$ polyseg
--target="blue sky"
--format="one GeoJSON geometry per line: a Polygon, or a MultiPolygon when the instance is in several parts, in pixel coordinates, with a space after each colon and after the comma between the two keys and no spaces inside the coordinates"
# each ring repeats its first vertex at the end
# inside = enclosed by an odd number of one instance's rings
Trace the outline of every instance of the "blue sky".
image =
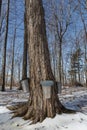
{"type": "MultiPolygon", "coordinates": [[[[16,18],[16,32],[15,49],[15,59],[16,61],[17,57],[20,57],[20,60],[23,53],[23,49],[24,37],[24,21],[23,23],[24,15],[24,0],[11,0],[10,12],[9,25],[9,30],[8,41],[8,45],[7,50],[11,50],[11,43],[13,36],[14,32],[15,18],[16,18]],[[15,16],[15,12],[16,10],[16,14],[15,16]],[[15,4],[16,1],[16,6],[15,4]]],[[[64,39],[66,42],[63,46],[63,51],[64,63],[66,63],[65,59],[67,55],[66,56],[67,52],[72,51],[69,49],[71,49],[74,48],[73,43],[74,45],[73,41],[71,45],[71,41],[69,41],[70,37],[73,39],[71,40],[75,39],[76,35],[78,36],[79,32],[83,29],[83,25],[81,21],[81,19],[78,13],[73,13],[72,19],[72,23],[68,29],[64,37],[64,39]],[[72,48],[71,47],[72,45],[72,48]]],[[[50,5],[49,6],[48,0],[43,0],[43,2],[45,13],[45,19],[50,22],[51,22],[52,19],[51,18],[52,9],[49,9],[50,5]]],[[[59,7],[58,2],[59,2],[63,1],[66,7],[67,7],[67,1],[69,0],[52,0],[55,1],[57,7],[58,5],[59,7]]],[[[54,36],[52,36],[52,33],[49,33],[49,37],[48,41],[49,45],[51,40],[51,43],[54,39],[54,36]]],[[[77,1],[74,1],[74,5],[76,2],[77,1]]],[[[22,64],[22,59],[21,61],[21,66],[22,64]]],[[[6,53],[10,53],[9,51],[6,53]]],[[[5,1],[6,3],[6,0],[2,0],[5,1]]],[[[72,5],[73,7],[75,6],[73,5],[72,5]]]]}

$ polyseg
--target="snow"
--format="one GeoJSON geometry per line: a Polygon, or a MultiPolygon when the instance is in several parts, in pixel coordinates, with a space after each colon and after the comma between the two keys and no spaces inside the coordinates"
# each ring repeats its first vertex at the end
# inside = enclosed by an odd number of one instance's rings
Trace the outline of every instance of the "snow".
{"type": "Polygon", "coordinates": [[[9,112],[9,110],[4,106],[0,106],[0,114],[9,112]]]}
{"type": "Polygon", "coordinates": [[[38,123],[34,125],[29,125],[30,123],[30,121],[25,121],[21,118],[17,117],[18,118],[11,119],[12,113],[5,107],[10,104],[14,104],[18,102],[24,102],[28,100],[28,98],[29,94],[21,91],[12,91],[0,92],[0,130],[78,130],[87,130],[87,89],[85,88],[81,88],[77,87],[79,88],[73,88],[68,89],[68,88],[62,91],[62,94],[59,94],[60,99],[63,104],[67,107],[72,108],[70,109],[75,109],[79,111],[75,114],[63,114],[59,115],[57,114],[54,119],[48,118],[46,118],[42,123],[38,123]]]}

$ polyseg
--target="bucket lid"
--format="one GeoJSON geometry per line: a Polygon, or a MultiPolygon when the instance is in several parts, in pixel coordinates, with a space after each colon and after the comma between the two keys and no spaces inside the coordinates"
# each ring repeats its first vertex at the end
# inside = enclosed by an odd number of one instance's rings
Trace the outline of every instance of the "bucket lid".
{"type": "Polygon", "coordinates": [[[46,87],[51,86],[55,85],[53,84],[55,83],[51,80],[44,80],[46,81],[41,81],[40,83],[41,85],[46,87]]]}

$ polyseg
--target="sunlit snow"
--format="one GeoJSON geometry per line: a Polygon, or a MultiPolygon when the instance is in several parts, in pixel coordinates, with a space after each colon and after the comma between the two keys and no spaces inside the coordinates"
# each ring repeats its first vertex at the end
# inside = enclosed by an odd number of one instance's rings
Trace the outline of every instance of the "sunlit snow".
{"type": "Polygon", "coordinates": [[[42,123],[38,123],[34,125],[29,125],[30,121],[24,121],[23,119],[18,117],[18,118],[11,119],[12,114],[10,112],[6,107],[7,105],[14,104],[18,102],[27,101],[28,99],[29,94],[28,93],[24,93],[21,91],[12,91],[0,92],[0,130],[34,130],[87,130],[87,89],[78,87],[80,88],[70,88],[68,91],[68,88],[62,91],[62,94],[59,94],[60,99],[63,104],[67,107],[68,107],[72,109],[76,109],[78,112],[75,114],[66,114],[58,115],[58,114],[52,119],[50,118],[46,118],[42,123]]]}

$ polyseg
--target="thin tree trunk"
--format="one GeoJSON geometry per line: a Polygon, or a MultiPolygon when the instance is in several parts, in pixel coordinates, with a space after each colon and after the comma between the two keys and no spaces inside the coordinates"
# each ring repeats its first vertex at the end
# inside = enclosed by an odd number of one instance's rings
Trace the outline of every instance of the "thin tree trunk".
{"type": "Polygon", "coordinates": [[[62,78],[62,82],[61,82],[63,86],[64,84],[64,73],[63,62],[63,56],[62,58],[61,69],[61,73],[62,77],[60,78],[62,78]]]}
{"type": "Polygon", "coordinates": [[[78,78],[80,84],[80,64],[78,60],[78,78]]]}
{"type": "Polygon", "coordinates": [[[59,80],[61,84],[62,80],[61,78],[63,77],[61,77],[62,69],[62,62],[61,64],[62,60],[62,39],[60,39],[59,48],[59,80]]]}
{"type": "Polygon", "coordinates": [[[4,52],[3,57],[3,62],[2,66],[3,80],[2,87],[2,91],[5,91],[5,78],[6,64],[6,55],[7,41],[8,32],[8,28],[9,14],[9,8],[10,0],[8,0],[7,12],[6,17],[6,27],[5,34],[4,43],[3,54],[4,52]]]}
{"type": "Polygon", "coordinates": [[[14,66],[14,57],[15,45],[16,32],[16,25],[15,27],[13,39],[13,43],[12,52],[12,63],[11,74],[11,78],[10,91],[12,88],[13,82],[13,78],[14,66]]]}
{"type": "MultiPolygon", "coordinates": [[[[86,34],[86,43],[85,43],[85,67],[86,69],[85,69],[85,77],[86,77],[86,87],[87,87],[87,68],[86,68],[87,67],[87,52],[86,52],[87,51],[87,47],[86,47],[87,46],[87,34],[86,34]]],[[[87,33],[87,32],[86,32],[87,33]]]]}
{"type": "Polygon", "coordinates": [[[64,84],[67,84],[67,75],[66,66],[65,64],[65,69],[64,80],[64,84]]]}
{"type": "Polygon", "coordinates": [[[24,31],[25,29],[24,36],[24,47],[23,58],[23,62],[22,75],[22,80],[27,78],[27,52],[28,54],[27,50],[28,46],[27,43],[28,45],[27,40],[27,30],[26,17],[26,13],[25,11],[24,18],[24,29],[25,27],[24,31]]]}
{"type": "Polygon", "coordinates": [[[8,75],[9,72],[7,70],[6,79],[6,87],[8,84],[8,79],[9,73],[8,75]]]}
{"type": "Polygon", "coordinates": [[[20,83],[20,73],[21,71],[20,70],[21,66],[19,62],[18,65],[18,78],[20,83]]]}
{"type": "Polygon", "coordinates": [[[2,4],[2,0],[0,0],[0,18],[1,16],[1,12],[2,4]]]}
{"type": "MultiPolygon", "coordinates": [[[[27,23],[26,25],[27,21],[27,18],[26,9],[25,7],[24,20],[24,41],[23,54],[23,58],[22,71],[22,80],[27,79],[27,59],[28,47],[27,38],[28,40],[27,35],[27,23]]],[[[22,85],[20,84],[19,90],[22,90],[22,85]]]]}

